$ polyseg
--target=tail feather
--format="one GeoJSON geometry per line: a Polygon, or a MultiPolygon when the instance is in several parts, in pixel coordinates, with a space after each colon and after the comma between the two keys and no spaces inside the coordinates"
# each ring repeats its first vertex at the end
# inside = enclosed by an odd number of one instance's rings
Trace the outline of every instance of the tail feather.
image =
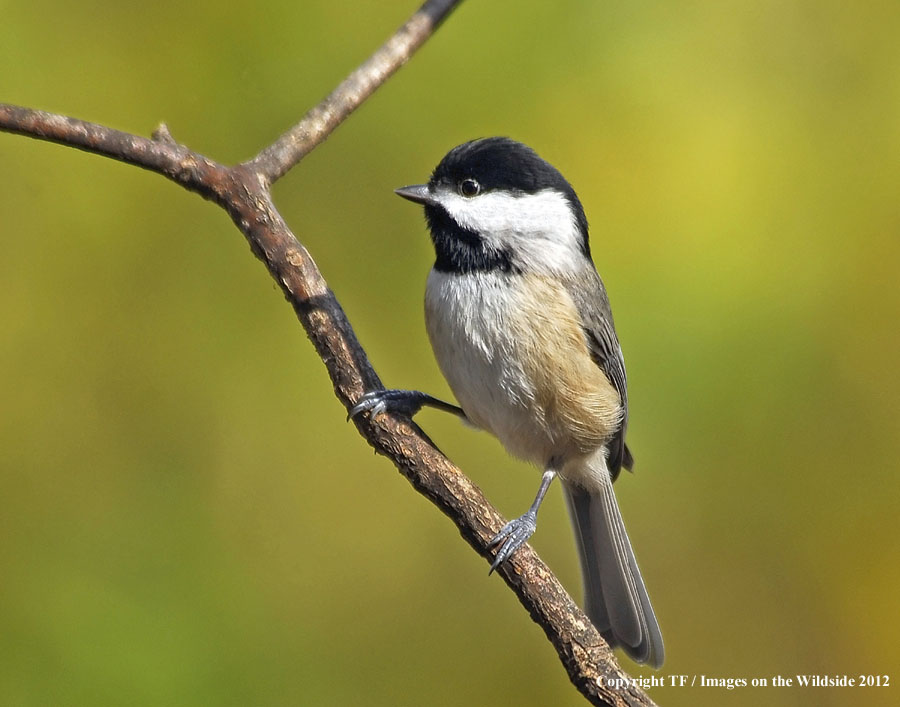
{"type": "Polygon", "coordinates": [[[602,472],[607,478],[598,488],[588,490],[574,482],[563,481],[580,556],[585,594],[585,612],[611,646],[620,645],[631,658],[640,663],[648,663],[655,668],[661,667],[664,659],[664,649],[660,629],[634,555],[618,506],[608,474],[604,468],[602,472]]]}

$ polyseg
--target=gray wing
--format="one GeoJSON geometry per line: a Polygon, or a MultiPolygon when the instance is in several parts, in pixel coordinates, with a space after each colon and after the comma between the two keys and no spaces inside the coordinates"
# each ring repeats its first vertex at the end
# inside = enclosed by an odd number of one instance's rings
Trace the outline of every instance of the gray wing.
{"type": "Polygon", "coordinates": [[[628,414],[626,375],[623,355],[615,330],[612,313],[605,287],[593,267],[586,267],[575,277],[565,283],[567,291],[572,298],[580,317],[592,359],[604,372],[619,394],[623,410],[622,423],[608,444],[608,467],[612,480],[616,479],[622,467],[632,470],[633,458],[625,442],[628,414]]]}

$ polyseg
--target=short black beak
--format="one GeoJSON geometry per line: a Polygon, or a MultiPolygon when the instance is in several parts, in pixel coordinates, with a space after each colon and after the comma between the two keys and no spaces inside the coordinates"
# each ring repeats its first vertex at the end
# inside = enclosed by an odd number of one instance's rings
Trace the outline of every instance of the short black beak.
{"type": "Polygon", "coordinates": [[[435,204],[436,200],[430,190],[428,185],[412,185],[395,189],[396,194],[408,200],[424,205],[435,204]]]}

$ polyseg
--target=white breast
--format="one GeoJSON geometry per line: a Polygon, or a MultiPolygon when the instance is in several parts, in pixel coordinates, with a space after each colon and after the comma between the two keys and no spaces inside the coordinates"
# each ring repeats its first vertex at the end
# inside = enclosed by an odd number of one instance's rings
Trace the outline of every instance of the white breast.
{"type": "Polygon", "coordinates": [[[510,453],[538,464],[544,464],[550,456],[552,443],[540,410],[535,407],[536,389],[519,360],[527,333],[522,331],[523,294],[516,285],[519,278],[488,272],[462,276],[432,271],[428,278],[425,301],[427,330],[438,363],[457,399],[472,423],[495,434],[510,453]]]}

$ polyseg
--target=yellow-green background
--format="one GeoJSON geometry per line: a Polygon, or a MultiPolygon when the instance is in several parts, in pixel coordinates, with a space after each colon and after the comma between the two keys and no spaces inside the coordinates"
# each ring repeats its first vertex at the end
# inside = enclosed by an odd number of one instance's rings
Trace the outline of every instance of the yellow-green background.
{"type": "MultiPolygon", "coordinates": [[[[890,689],[653,689],[662,705],[893,705],[900,689],[900,500],[900,350],[900,6],[891,2],[747,0],[731,2],[468,1],[416,58],[274,190],[278,206],[325,273],[385,383],[447,395],[422,329],[422,291],[432,255],[419,210],[392,195],[392,187],[424,180],[448,147],[477,136],[507,134],[532,144],[572,180],[589,214],[596,262],[609,288],[628,365],[635,472],[617,484],[623,510],[666,637],[668,660],[661,673],[743,678],[820,674],[889,674],[890,689]]],[[[362,441],[333,396],[327,376],[282,296],[223,212],[150,173],[61,147],[0,133],[0,704],[17,705],[582,705],[541,631],[444,518],[362,441]]],[[[0,100],[69,114],[146,135],[164,119],[179,140],[225,163],[250,157],[312,106],[408,16],[416,2],[22,2],[0,1],[0,100]]],[[[496,442],[437,412],[424,412],[418,421],[508,516],[522,512],[535,492],[538,473],[508,458],[496,442]]],[[[577,563],[558,488],[544,507],[534,545],[577,597],[581,594],[577,563]]],[[[634,675],[652,674],[622,659],[634,675]]]]}

